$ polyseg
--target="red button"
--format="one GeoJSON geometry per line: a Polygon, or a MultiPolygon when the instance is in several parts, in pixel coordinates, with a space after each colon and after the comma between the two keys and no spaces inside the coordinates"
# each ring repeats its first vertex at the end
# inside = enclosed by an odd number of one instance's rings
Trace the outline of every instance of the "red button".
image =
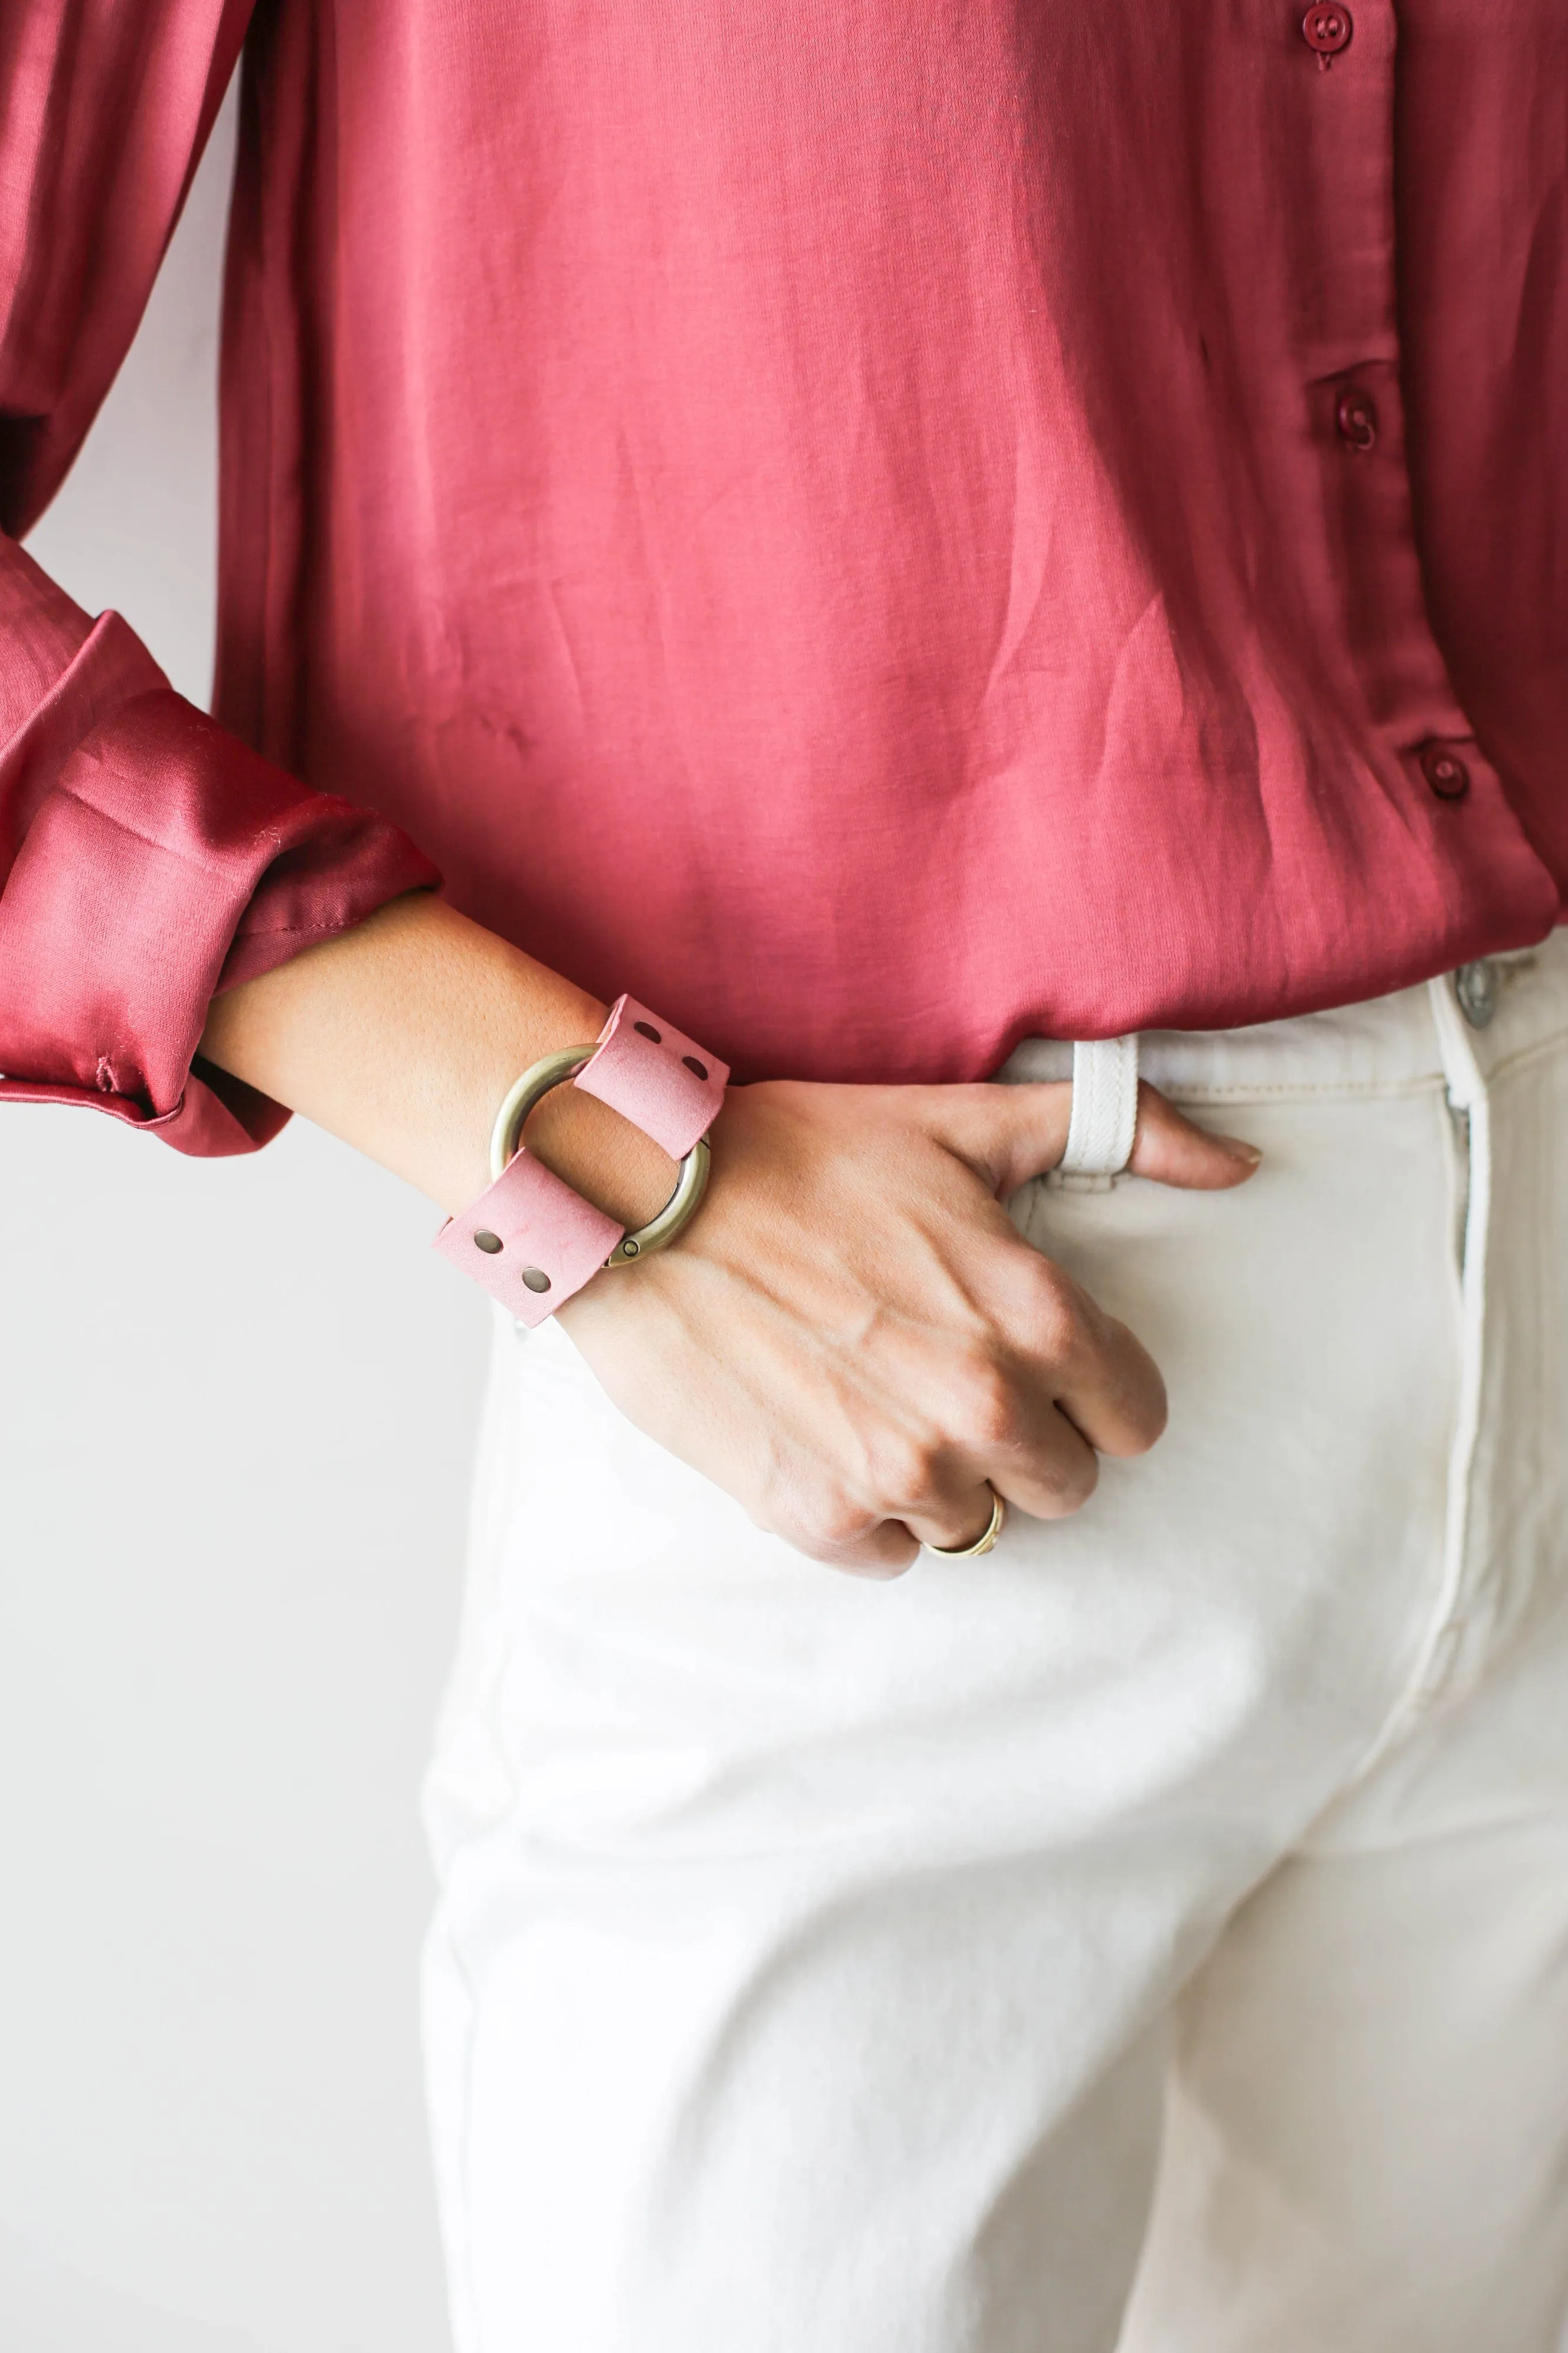
{"type": "Polygon", "coordinates": [[[1335,5],[1316,5],[1308,9],[1301,21],[1302,35],[1309,46],[1323,58],[1330,58],[1342,51],[1350,43],[1353,28],[1353,20],[1348,8],[1335,5]]]}
{"type": "Polygon", "coordinates": [[[1374,447],[1378,437],[1379,419],[1375,404],[1368,393],[1351,387],[1340,395],[1335,412],[1336,429],[1341,438],[1358,452],[1368,452],[1374,447]]]}
{"type": "Polygon", "coordinates": [[[1452,746],[1438,741],[1424,745],[1419,754],[1419,764],[1428,786],[1439,797],[1451,802],[1464,797],[1469,787],[1470,776],[1468,765],[1452,746]]]}

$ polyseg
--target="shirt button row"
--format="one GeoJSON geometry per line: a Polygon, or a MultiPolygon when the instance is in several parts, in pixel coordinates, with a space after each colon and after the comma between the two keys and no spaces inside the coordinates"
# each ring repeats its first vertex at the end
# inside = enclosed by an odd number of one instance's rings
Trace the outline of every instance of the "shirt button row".
{"type": "Polygon", "coordinates": [[[1341,52],[1349,45],[1353,29],[1353,20],[1348,8],[1338,5],[1326,4],[1310,6],[1301,20],[1301,36],[1324,62],[1341,52]]]}

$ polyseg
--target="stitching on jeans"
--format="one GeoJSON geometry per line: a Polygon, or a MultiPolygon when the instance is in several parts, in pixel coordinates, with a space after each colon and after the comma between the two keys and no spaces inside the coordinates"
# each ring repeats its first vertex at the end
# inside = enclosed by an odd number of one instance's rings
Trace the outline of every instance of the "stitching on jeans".
{"type": "Polygon", "coordinates": [[[1445,1091],[1447,1082],[1439,1071],[1402,1081],[1359,1081],[1282,1082],[1273,1084],[1262,1082],[1208,1086],[1199,1082],[1163,1082],[1156,1077],[1150,1081],[1170,1102],[1244,1099],[1260,1100],[1338,1096],[1374,1096],[1386,1098],[1445,1091]]]}
{"type": "MultiPolygon", "coordinates": [[[[1377,1096],[1391,1097],[1447,1090],[1447,1079],[1440,1070],[1402,1081],[1380,1082],[1375,1080],[1287,1082],[1241,1082],[1223,1085],[1191,1082],[1154,1083],[1168,1099],[1175,1103],[1249,1099],[1259,1101],[1291,1098],[1377,1096]]],[[[1505,1075],[1523,1068],[1568,1044],[1568,1023],[1535,1039],[1482,1071],[1489,1089],[1505,1075]]]]}

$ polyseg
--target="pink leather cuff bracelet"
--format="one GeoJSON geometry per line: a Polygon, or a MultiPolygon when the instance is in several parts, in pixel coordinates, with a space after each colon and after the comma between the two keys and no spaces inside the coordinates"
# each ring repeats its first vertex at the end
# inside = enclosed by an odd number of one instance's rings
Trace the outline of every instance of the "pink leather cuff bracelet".
{"type": "Polygon", "coordinates": [[[677,1159],[682,1159],[706,1133],[721,1108],[731,1068],[625,995],[613,1007],[592,1056],[574,1082],[626,1117],[677,1159]]]}
{"type": "Polygon", "coordinates": [[[531,1329],[545,1320],[607,1263],[627,1263],[671,1240],[698,1206],[707,1174],[706,1134],[722,1103],[730,1067],[625,996],[613,1008],[595,1045],[545,1057],[518,1082],[503,1104],[492,1146],[492,1165],[501,1172],[469,1208],[443,1226],[433,1245],[447,1261],[465,1271],[531,1329]],[[680,1180],[666,1211],[634,1236],[589,1203],[516,1142],[528,1112],[545,1091],[569,1078],[639,1127],[682,1164],[680,1180]]]}
{"type": "Polygon", "coordinates": [[[537,1326],[602,1269],[625,1231],[523,1148],[519,1150],[500,1178],[441,1229],[433,1246],[445,1259],[468,1274],[528,1327],[537,1326]]]}

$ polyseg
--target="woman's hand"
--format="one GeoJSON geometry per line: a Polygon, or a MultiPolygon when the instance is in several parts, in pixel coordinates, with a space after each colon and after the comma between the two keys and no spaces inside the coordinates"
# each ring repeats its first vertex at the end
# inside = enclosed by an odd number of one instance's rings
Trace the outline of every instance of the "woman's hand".
{"type": "MultiPolygon", "coordinates": [[[[1070,1113],[1069,1084],[874,1088],[775,1082],[733,1089],[711,1136],[714,1175],[702,1211],[672,1250],[629,1271],[608,1271],[562,1308],[559,1317],[613,1399],[645,1431],[739,1499],[756,1522],[815,1557],[854,1571],[894,1575],[912,1562],[921,1540],[950,1548],[976,1539],[991,1514],[987,1482],[1016,1509],[1047,1519],[1079,1510],[1097,1484],[1097,1454],[1138,1455],[1160,1437],[1166,1413],[1162,1377],[1142,1345],[1060,1270],[1020,1240],[1000,1204],[1062,1157],[1070,1113]]],[[[1144,1086],[1131,1170],[1159,1182],[1213,1190],[1243,1183],[1258,1162],[1253,1148],[1200,1131],[1144,1086]]]]}
{"type": "MultiPolygon", "coordinates": [[[[888,1575],[910,1564],[920,1539],[952,1547],[975,1539],[990,1517],[989,1482],[1019,1510],[1047,1518],[1077,1510],[1095,1487],[1098,1452],[1138,1454],[1161,1434],[1165,1401],[1158,1371],[1135,1337],[1016,1235],[1000,1203],[1062,1157],[1071,1109],[1068,1084],[886,1088],[774,1082],[733,1089],[710,1136],[715,1173],[701,1212],[668,1253],[599,1275],[559,1314],[612,1398],[641,1428],[741,1500],[755,1519],[807,1553],[843,1567],[888,1575]]],[[[202,1046],[207,1058],[353,1143],[456,1211],[484,1188],[494,1111],[518,1072],[546,1051],[596,1036],[604,1005],[427,895],[416,894],[215,1001],[202,1046]]],[[[561,1087],[530,1121],[529,1146],[624,1225],[644,1223],[668,1197],[673,1171],[658,1146],[588,1094],[561,1087]]],[[[1131,1168],[1162,1183],[1215,1189],[1243,1182],[1257,1164],[1250,1147],[1204,1134],[1145,1087],[1131,1168]]]]}

